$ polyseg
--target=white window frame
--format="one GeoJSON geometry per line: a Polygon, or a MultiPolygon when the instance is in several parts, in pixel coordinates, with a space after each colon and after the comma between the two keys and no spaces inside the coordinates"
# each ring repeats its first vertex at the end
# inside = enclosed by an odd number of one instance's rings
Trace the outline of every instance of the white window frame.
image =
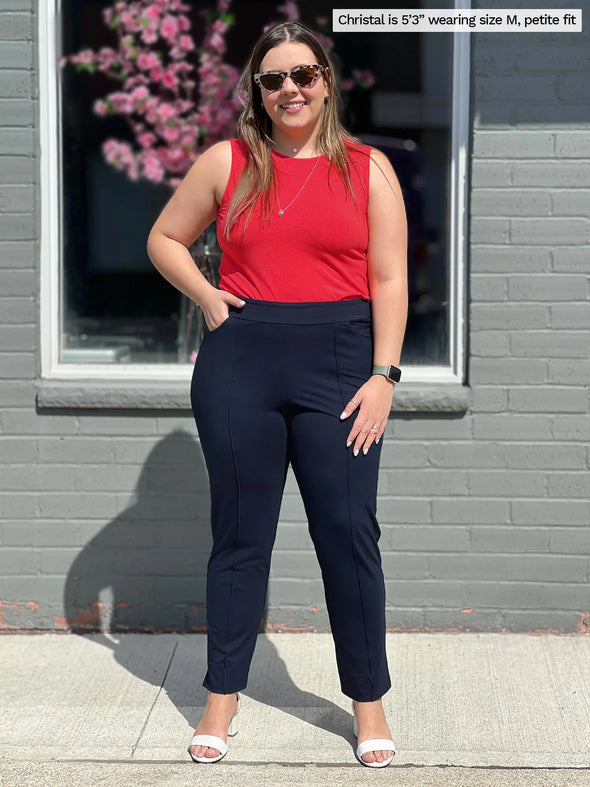
{"type": "MultiPolygon", "coordinates": [[[[59,361],[62,319],[61,270],[62,249],[61,126],[61,102],[58,58],[61,54],[60,35],[60,0],[46,0],[38,5],[40,156],[40,210],[41,214],[40,261],[40,314],[41,378],[61,380],[99,379],[103,381],[148,379],[152,381],[189,381],[192,373],[192,364],[66,364],[59,361]]],[[[450,193],[449,282],[449,365],[420,365],[404,367],[404,379],[407,383],[430,384],[464,384],[466,364],[466,253],[467,162],[469,130],[470,33],[454,33],[453,48],[453,65],[450,193]]],[[[455,0],[455,8],[470,8],[470,0],[455,0]]]]}

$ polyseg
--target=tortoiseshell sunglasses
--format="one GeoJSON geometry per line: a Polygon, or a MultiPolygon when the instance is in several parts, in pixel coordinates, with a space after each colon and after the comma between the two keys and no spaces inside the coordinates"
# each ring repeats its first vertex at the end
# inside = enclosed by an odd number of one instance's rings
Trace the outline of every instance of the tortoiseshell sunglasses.
{"type": "Polygon", "coordinates": [[[282,88],[286,77],[290,76],[291,80],[299,87],[306,88],[311,88],[317,81],[321,73],[325,70],[325,66],[314,64],[309,65],[300,65],[296,67],[289,72],[281,71],[269,71],[257,73],[253,75],[254,80],[261,88],[267,92],[274,92],[282,88]]]}

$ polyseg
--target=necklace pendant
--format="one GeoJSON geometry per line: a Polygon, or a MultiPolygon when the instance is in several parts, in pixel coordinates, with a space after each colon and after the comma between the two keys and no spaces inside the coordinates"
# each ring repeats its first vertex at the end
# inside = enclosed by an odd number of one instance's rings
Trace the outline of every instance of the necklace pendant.
{"type": "Polygon", "coordinates": [[[278,214],[279,216],[283,216],[284,212],[285,212],[284,209],[282,209],[278,211],[278,214]]]}

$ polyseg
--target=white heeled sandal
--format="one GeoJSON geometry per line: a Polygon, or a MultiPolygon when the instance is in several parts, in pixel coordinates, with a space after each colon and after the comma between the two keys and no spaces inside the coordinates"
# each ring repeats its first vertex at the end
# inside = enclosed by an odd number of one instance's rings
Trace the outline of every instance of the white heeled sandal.
{"type": "MultiPolygon", "coordinates": [[[[192,739],[188,748],[188,752],[194,762],[211,763],[220,761],[227,754],[228,746],[226,742],[221,738],[217,736],[205,734],[195,734],[192,739]],[[218,749],[220,753],[216,757],[198,756],[194,755],[191,751],[192,746],[205,746],[218,749]]],[[[233,737],[238,733],[237,718],[240,708],[240,699],[239,692],[237,696],[238,702],[238,708],[235,714],[231,718],[228,729],[228,737],[233,737]]]]}
{"type": "MultiPolygon", "coordinates": [[[[355,754],[359,762],[366,767],[379,768],[388,766],[391,762],[395,753],[395,745],[392,739],[370,739],[360,743],[356,749],[355,754]],[[378,750],[389,750],[394,751],[392,755],[381,762],[376,760],[373,762],[368,762],[362,759],[362,755],[370,751],[376,751],[378,750]]],[[[353,734],[358,739],[358,725],[354,711],[354,702],[353,705],[353,734]]]]}

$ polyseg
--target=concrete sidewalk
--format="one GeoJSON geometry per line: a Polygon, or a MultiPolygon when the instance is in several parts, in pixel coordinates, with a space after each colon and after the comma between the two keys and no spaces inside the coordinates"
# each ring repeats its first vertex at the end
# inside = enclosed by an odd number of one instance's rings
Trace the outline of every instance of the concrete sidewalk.
{"type": "Polygon", "coordinates": [[[354,758],[351,701],[340,692],[330,634],[272,634],[259,636],[247,690],[243,693],[239,735],[230,740],[230,751],[221,763],[207,766],[191,763],[186,750],[207,696],[201,684],[205,671],[206,639],[204,635],[15,635],[0,637],[0,784],[172,784],[275,785],[361,785],[369,778],[387,778],[390,783],[409,785],[590,785],[590,638],[578,635],[404,633],[388,635],[388,655],[393,686],[384,701],[397,750],[392,766],[380,772],[361,767],[354,758]]]}

